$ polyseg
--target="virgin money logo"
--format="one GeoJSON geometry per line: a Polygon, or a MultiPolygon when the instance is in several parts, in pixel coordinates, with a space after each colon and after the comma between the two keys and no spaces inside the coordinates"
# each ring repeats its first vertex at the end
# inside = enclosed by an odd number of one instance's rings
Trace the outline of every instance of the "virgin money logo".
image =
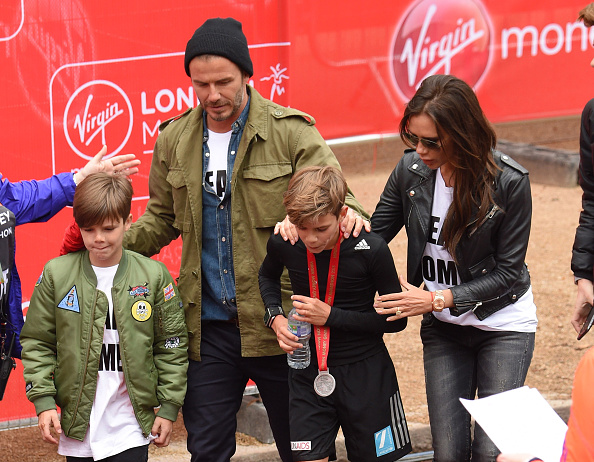
{"type": "Polygon", "coordinates": [[[426,77],[436,74],[453,74],[475,87],[479,84],[487,69],[491,58],[491,48],[492,34],[489,19],[480,4],[474,0],[421,0],[408,11],[397,29],[393,42],[391,58],[391,67],[393,80],[397,89],[406,101],[411,98],[420,84],[426,77]]]}
{"type": "Polygon", "coordinates": [[[85,159],[90,159],[104,144],[109,147],[108,157],[116,155],[124,148],[130,137],[133,126],[133,115],[132,106],[126,93],[118,86],[110,81],[102,80],[96,80],[84,84],[75,91],[69,100],[64,112],[64,134],[69,145],[76,154],[85,159]]]}

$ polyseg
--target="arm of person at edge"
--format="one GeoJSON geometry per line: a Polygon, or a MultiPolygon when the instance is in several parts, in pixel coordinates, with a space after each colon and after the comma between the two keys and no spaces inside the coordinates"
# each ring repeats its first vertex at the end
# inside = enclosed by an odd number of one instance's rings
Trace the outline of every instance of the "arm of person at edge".
{"type": "MultiPolygon", "coordinates": [[[[531,192],[528,176],[524,174],[510,176],[506,182],[506,187],[502,187],[500,192],[505,211],[501,221],[497,236],[497,252],[494,256],[496,267],[487,274],[443,291],[445,299],[445,308],[452,308],[461,303],[477,302],[494,298],[507,291],[519,277],[523,270],[530,232],[532,208],[531,192]]],[[[402,276],[400,281],[404,291],[399,294],[388,294],[377,298],[375,306],[379,313],[395,315],[400,310],[399,316],[391,318],[421,315],[432,311],[432,293],[408,283],[402,276]]],[[[403,209],[398,186],[398,174],[399,164],[389,179],[372,220],[375,224],[376,213],[380,213],[383,226],[373,230],[386,239],[391,239],[403,225],[403,209]],[[388,204],[393,205],[396,209],[390,213],[386,209],[388,204]],[[396,223],[390,226],[388,219],[391,215],[396,223]]]]}
{"type": "Polygon", "coordinates": [[[593,282],[588,279],[584,278],[577,281],[577,293],[575,307],[571,319],[571,323],[575,330],[579,333],[582,327],[585,322],[591,308],[594,303],[594,291],[593,282]]]}
{"type": "MultiPolygon", "coordinates": [[[[352,236],[357,237],[363,227],[369,232],[371,231],[371,224],[365,217],[360,215],[357,211],[349,207],[348,206],[347,214],[341,222],[340,224],[341,230],[345,238],[349,237],[352,229],[352,236]]],[[[285,241],[289,241],[293,244],[295,244],[299,238],[296,228],[290,221],[287,215],[282,222],[275,223],[274,234],[280,234],[285,241]]]]}
{"type": "Polygon", "coordinates": [[[103,147],[81,170],[73,174],[67,172],[55,175],[43,180],[35,180],[12,182],[5,180],[0,180],[0,203],[14,213],[17,225],[33,222],[40,222],[47,221],[66,206],[71,205],[76,184],[83,180],[88,174],[100,171],[119,172],[126,174],[134,173],[139,170],[135,167],[141,162],[135,159],[135,154],[118,156],[108,160],[102,160],[107,148],[103,147]]]}
{"type": "MultiPolygon", "coordinates": [[[[125,233],[124,240],[124,247],[150,257],[158,253],[161,249],[179,236],[179,232],[173,226],[175,216],[174,212],[171,185],[167,182],[168,167],[162,153],[167,149],[161,145],[165,142],[163,137],[159,136],[154,148],[149,177],[149,193],[150,197],[143,215],[134,222],[130,230],[125,233]]],[[[82,238],[80,236],[80,231],[73,221],[66,230],[61,250],[61,254],[79,250],[83,248],[82,238]]]]}
{"type": "Polygon", "coordinates": [[[74,180],[77,185],[89,175],[91,174],[103,172],[115,175],[122,175],[129,176],[138,173],[138,166],[142,162],[133,154],[126,154],[117,156],[107,159],[103,159],[103,157],[107,152],[107,146],[103,146],[101,150],[82,168],[74,174],[74,180]]]}
{"type": "MultiPolygon", "coordinates": [[[[302,319],[314,325],[326,326],[352,332],[383,333],[401,331],[407,326],[407,318],[401,318],[396,322],[392,322],[388,315],[382,315],[373,310],[365,312],[346,310],[329,305],[318,299],[299,295],[292,295],[293,305],[302,319]]],[[[374,281],[376,290],[380,294],[401,292],[401,288],[391,252],[387,244],[382,242],[383,246],[376,250],[368,264],[370,278],[374,281]]]]}
{"type": "Polygon", "coordinates": [[[571,268],[577,281],[577,293],[575,305],[571,318],[571,324],[578,333],[588,314],[590,307],[593,303],[593,286],[594,250],[594,112],[594,100],[590,100],[584,108],[581,119],[580,138],[580,151],[579,182],[583,191],[582,200],[582,209],[576,231],[572,254],[571,268]]]}

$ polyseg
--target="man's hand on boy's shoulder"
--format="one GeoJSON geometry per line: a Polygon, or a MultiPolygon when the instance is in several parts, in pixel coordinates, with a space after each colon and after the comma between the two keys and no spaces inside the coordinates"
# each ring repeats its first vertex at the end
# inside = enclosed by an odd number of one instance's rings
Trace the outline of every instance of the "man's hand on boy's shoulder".
{"type": "Polygon", "coordinates": [[[173,428],[173,422],[164,418],[157,416],[155,419],[153,426],[151,430],[151,435],[156,437],[153,441],[156,447],[165,447],[169,445],[173,428]]]}
{"type": "Polygon", "coordinates": [[[58,414],[56,409],[49,409],[40,413],[38,417],[38,427],[40,431],[43,440],[54,444],[58,444],[58,439],[55,438],[51,431],[52,426],[58,435],[62,433],[60,421],[58,414]]]}
{"type": "Polygon", "coordinates": [[[369,220],[367,220],[360,215],[353,209],[349,207],[347,211],[346,215],[340,224],[341,230],[345,239],[349,237],[351,232],[354,237],[358,237],[363,227],[364,227],[367,232],[371,232],[371,225],[369,220]]]}

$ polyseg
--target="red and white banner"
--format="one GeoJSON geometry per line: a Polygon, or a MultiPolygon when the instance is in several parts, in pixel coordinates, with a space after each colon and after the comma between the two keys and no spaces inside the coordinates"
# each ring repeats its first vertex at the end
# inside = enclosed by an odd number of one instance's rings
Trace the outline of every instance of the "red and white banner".
{"type": "MultiPolygon", "coordinates": [[[[490,121],[499,122],[578,114],[593,94],[594,71],[590,67],[594,33],[575,21],[584,1],[526,0],[458,0],[376,1],[364,4],[357,0],[241,0],[178,0],[167,4],[153,0],[140,2],[63,0],[0,0],[0,111],[1,173],[10,180],[40,178],[81,167],[105,143],[111,156],[121,153],[134,153],[142,160],[141,173],[134,178],[135,199],[133,213],[137,218],[145,208],[150,161],[159,123],[198,103],[182,66],[186,41],[206,18],[231,16],[241,21],[249,44],[255,72],[251,83],[260,93],[274,101],[306,111],[314,116],[325,139],[395,133],[405,104],[426,75],[449,72],[472,84],[490,121]]],[[[17,261],[22,279],[25,308],[44,262],[56,256],[72,210],[65,210],[46,224],[24,225],[17,230],[17,261]]],[[[0,404],[0,423],[33,411],[24,398],[24,386],[18,370],[11,377],[5,398],[0,404]]],[[[179,242],[162,251],[160,257],[175,276],[179,273],[180,246],[179,242]]]]}

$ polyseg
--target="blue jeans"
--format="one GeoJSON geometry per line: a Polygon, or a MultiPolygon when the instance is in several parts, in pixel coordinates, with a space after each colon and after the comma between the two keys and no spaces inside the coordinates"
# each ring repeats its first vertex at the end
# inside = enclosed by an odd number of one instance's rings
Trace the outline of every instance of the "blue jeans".
{"type": "Polygon", "coordinates": [[[533,355],[535,334],[505,331],[485,331],[469,326],[460,326],[439,321],[431,314],[424,316],[421,326],[421,337],[423,344],[426,389],[435,462],[494,462],[500,452],[479,425],[475,425],[473,440],[471,436],[471,417],[457,398],[474,399],[476,395],[480,398],[523,386],[524,382],[533,355]]]}
{"type": "Polygon", "coordinates": [[[237,425],[236,415],[240,408],[245,387],[250,378],[255,382],[267,412],[270,424],[281,459],[285,462],[292,462],[289,429],[289,403],[288,370],[286,355],[258,357],[241,357],[241,340],[238,327],[234,323],[216,322],[203,322],[201,336],[201,361],[189,361],[187,391],[183,408],[184,423],[188,433],[187,446],[190,453],[192,462],[228,462],[236,450],[235,433],[237,425]]]}

